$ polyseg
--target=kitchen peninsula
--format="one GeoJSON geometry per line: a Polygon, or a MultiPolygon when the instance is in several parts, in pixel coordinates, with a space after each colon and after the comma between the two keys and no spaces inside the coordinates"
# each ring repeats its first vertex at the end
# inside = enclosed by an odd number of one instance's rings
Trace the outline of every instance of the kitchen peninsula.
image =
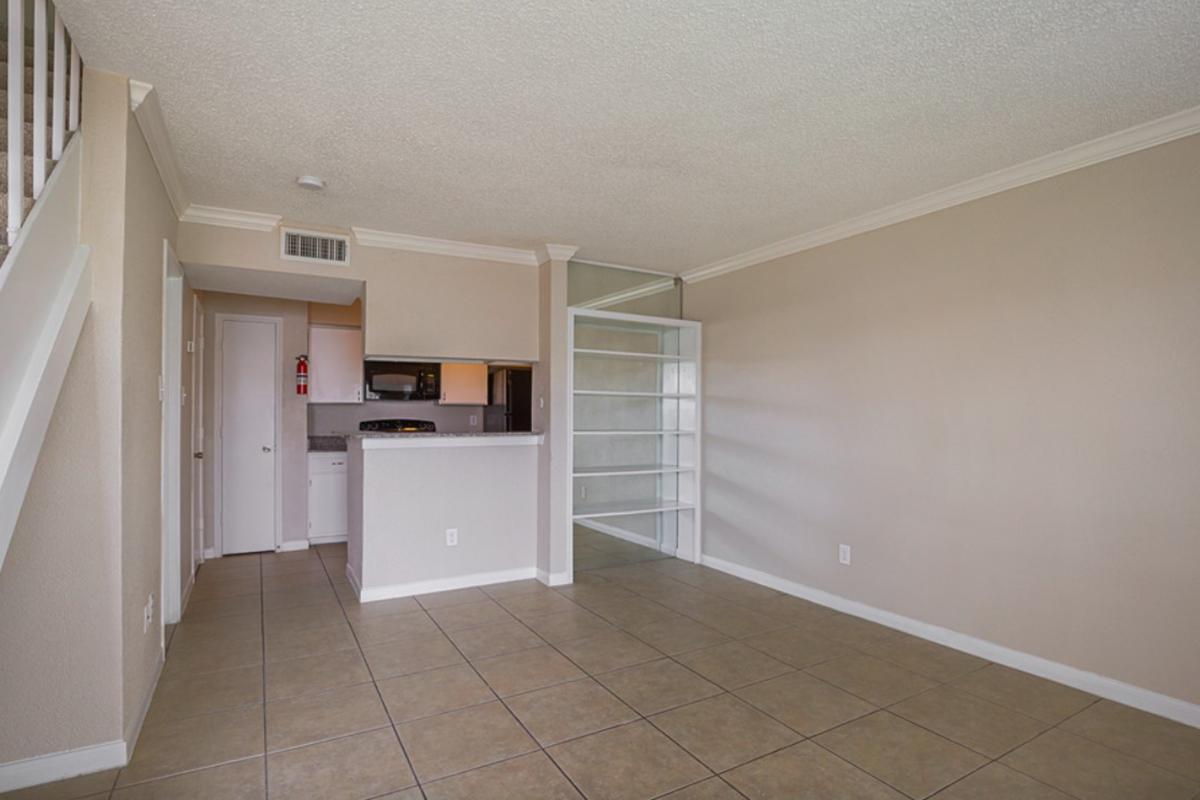
{"type": "Polygon", "coordinates": [[[388,433],[360,431],[347,434],[349,514],[347,577],[363,602],[535,577],[537,560],[538,446],[543,441],[540,433],[388,433]]]}

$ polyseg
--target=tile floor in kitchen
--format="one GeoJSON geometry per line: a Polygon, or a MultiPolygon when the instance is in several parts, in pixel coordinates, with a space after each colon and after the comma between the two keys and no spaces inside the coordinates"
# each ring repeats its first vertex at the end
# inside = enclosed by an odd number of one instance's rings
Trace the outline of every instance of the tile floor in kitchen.
{"type": "Polygon", "coordinates": [[[359,605],[344,577],[345,547],[337,544],[299,552],[224,558],[203,564],[182,621],[171,633],[165,669],[129,766],[2,796],[6,798],[189,798],[456,799],[547,798],[721,800],[725,798],[838,800],[936,797],[940,800],[1192,800],[1200,795],[1200,731],[1016,671],[586,529],[576,529],[578,571],[574,585],[550,589],[532,580],[359,605]]]}

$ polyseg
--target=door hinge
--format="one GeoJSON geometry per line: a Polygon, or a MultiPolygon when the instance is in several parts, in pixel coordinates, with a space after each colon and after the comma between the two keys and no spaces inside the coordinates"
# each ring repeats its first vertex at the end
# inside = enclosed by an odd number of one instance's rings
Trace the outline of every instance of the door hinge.
{"type": "Polygon", "coordinates": [[[164,402],[166,395],[166,390],[164,377],[161,373],[158,378],[158,394],[160,402],[164,402]]]}
{"type": "Polygon", "coordinates": [[[195,353],[195,344],[194,340],[189,340],[186,344],[186,353],[195,353]]]}

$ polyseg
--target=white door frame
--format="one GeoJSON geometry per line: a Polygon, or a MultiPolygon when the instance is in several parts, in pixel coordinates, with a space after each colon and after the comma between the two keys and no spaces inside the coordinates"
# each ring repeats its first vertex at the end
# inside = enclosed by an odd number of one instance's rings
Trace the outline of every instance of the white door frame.
{"type": "Polygon", "coordinates": [[[192,385],[192,452],[190,478],[192,485],[192,555],[193,575],[197,564],[204,562],[205,523],[204,506],[204,461],[194,456],[204,451],[204,361],[205,345],[204,308],[198,295],[193,294],[192,315],[193,322],[192,385]]]}
{"type": "Polygon", "coordinates": [[[281,453],[282,431],[282,400],[283,374],[281,356],[283,317],[218,312],[214,315],[215,339],[213,386],[214,401],[213,416],[214,423],[213,442],[213,512],[212,525],[215,557],[223,556],[222,505],[222,419],[223,323],[228,320],[267,323],[275,326],[275,425],[273,450],[275,471],[274,534],[274,545],[276,550],[280,550],[282,539],[282,460],[281,453]]]}
{"type": "Polygon", "coordinates": [[[181,615],[182,590],[180,569],[181,503],[182,361],[182,268],[168,241],[163,240],[162,343],[162,372],[160,376],[160,400],[162,405],[161,440],[161,501],[162,533],[160,590],[161,604],[161,620],[164,625],[178,622],[181,615]]]}

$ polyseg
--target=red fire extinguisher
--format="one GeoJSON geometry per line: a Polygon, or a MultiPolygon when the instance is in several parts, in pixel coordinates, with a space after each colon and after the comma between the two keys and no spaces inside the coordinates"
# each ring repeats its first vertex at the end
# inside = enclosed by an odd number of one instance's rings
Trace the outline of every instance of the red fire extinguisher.
{"type": "Polygon", "coordinates": [[[308,359],[307,355],[301,355],[297,357],[296,378],[296,393],[299,395],[308,395],[308,359]]]}

